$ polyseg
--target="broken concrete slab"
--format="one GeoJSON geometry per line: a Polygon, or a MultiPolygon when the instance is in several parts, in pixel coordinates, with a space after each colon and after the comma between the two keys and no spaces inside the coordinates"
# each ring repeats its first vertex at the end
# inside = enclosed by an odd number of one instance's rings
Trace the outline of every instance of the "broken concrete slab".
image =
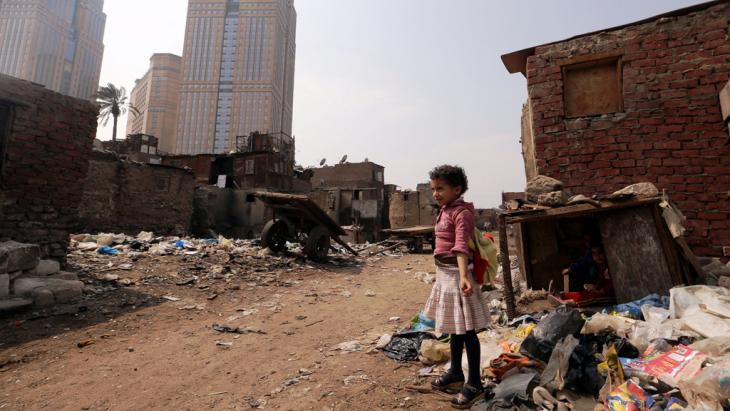
{"type": "Polygon", "coordinates": [[[645,182],[634,184],[626,187],[613,193],[613,196],[632,195],[639,197],[655,197],[659,195],[659,191],[655,185],[651,183],[645,182]]]}
{"type": "Polygon", "coordinates": [[[53,292],[47,288],[42,287],[31,290],[30,296],[34,303],[34,306],[39,308],[50,307],[55,304],[55,300],[53,292]]]}
{"type": "Polygon", "coordinates": [[[40,260],[40,261],[36,268],[27,273],[31,276],[49,276],[55,274],[59,272],[61,268],[59,262],[54,260],[40,260]]]}
{"type": "Polygon", "coordinates": [[[10,278],[9,274],[0,274],[0,300],[2,299],[6,299],[9,297],[10,291],[10,278]]]}
{"type": "Polygon", "coordinates": [[[21,298],[11,298],[13,299],[0,300],[0,315],[15,312],[31,306],[33,304],[33,300],[21,298]]]}
{"type": "Polygon", "coordinates": [[[551,207],[558,207],[563,206],[567,203],[568,199],[568,195],[564,191],[560,190],[561,191],[554,191],[549,193],[539,194],[537,204],[539,205],[551,207]]]}
{"type": "Polygon", "coordinates": [[[537,203],[539,195],[563,190],[563,183],[556,179],[542,175],[538,175],[528,181],[526,189],[527,200],[533,203],[537,203]]]}
{"type": "Polygon", "coordinates": [[[38,264],[40,260],[40,246],[33,244],[26,244],[13,241],[6,242],[0,243],[0,262],[4,261],[7,263],[6,272],[24,271],[34,269],[38,264]]]}
{"type": "Polygon", "coordinates": [[[17,279],[13,284],[13,290],[15,295],[22,297],[33,297],[37,305],[36,294],[40,293],[43,298],[47,293],[37,290],[47,289],[51,291],[53,299],[58,303],[63,303],[71,301],[81,297],[84,285],[81,281],[76,281],[52,278],[28,277],[17,279]]]}

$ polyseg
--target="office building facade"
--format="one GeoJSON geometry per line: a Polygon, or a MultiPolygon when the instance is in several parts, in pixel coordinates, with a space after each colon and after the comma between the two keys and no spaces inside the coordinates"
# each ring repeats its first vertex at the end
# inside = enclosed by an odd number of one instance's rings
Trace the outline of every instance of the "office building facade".
{"type": "Polygon", "coordinates": [[[249,1],[215,0],[189,0],[178,116],[176,154],[224,153],[235,150],[237,138],[255,132],[291,135],[295,50],[296,14],[292,0],[249,1]]]}
{"type": "Polygon", "coordinates": [[[154,54],[150,60],[150,67],[144,76],[136,81],[135,85],[130,94],[130,104],[140,112],[136,115],[131,111],[128,116],[127,127],[127,135],[133,135],[142,134],[154,136],[159,140],[159,151],[167,153],[175,153],[178,107],[182,61],[182,57],[172,54],[154,54]]]}
{"type": "Polygon", "coordinates": [[[1,0],[0,5],[0,73],[35,82],[60,93],[82,99],[93,100],[98,87],[104,48],[103,41],[106,17],[103,11],[103,0],[1,0]]]}

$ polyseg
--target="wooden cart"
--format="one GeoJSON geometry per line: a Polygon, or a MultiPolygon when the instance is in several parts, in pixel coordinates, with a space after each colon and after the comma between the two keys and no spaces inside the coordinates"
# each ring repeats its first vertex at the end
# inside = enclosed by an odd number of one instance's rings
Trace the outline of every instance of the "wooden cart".
{"type": "Polygon", "coordinates": [[[398,241],[405,242],[408,246],[410,251],[416,253],[422,253],[424,250],[424,244],[429,244],[433,250],[435,243],[435,230],[434,226],[415,226],[399,229],[390,229],[382,230],[381,232],[386,235],[391,242],[398,241]]]}
{"type": "Polygon", "coordinates": [[[314,202],[306,196],[267,192],[258,192],[254,195],[274,211],[274,218],[267,222],[262,232],[262,246],[276,252],[283,251],[286,247],[286,241],[300,243],[304,248],[304,253],[313,260],[322,260],[326,258],[333,240],[353,254],[359,254],[339,237],[347,234],[342,228],[314,202]]]}

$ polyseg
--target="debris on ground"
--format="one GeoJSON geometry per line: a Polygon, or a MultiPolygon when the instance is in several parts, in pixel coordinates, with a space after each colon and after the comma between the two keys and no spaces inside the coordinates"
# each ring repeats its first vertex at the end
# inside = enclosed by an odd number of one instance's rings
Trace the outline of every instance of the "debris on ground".
{"type": "Polygon", "coordinates": [[[226,333],[243,334],[241,335],[248,334],[265,334],[267,333],[259,329],[247,327],[242,328],[240,327],[233,327],[225,325],[213,324],[212,329],[220,333],[226,333]]]}

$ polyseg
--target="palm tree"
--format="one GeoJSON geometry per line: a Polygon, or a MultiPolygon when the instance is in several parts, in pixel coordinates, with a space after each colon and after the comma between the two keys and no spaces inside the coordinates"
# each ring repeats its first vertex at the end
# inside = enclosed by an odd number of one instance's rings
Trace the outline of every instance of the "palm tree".
{"type": "Polygon", "coordinates": [[[139,110],[127,102],[126,88],[122,87],[118,88],[110,82],[105,86],[100,86],[95,98],[100,107],[99,119],[103,121],[103,125],[106,126],[111,115],[113,119],[113,132],[112,141],[116,141],[117,131],[118,117],[128,111],[135,116],[140,114],[139,110]]]}

